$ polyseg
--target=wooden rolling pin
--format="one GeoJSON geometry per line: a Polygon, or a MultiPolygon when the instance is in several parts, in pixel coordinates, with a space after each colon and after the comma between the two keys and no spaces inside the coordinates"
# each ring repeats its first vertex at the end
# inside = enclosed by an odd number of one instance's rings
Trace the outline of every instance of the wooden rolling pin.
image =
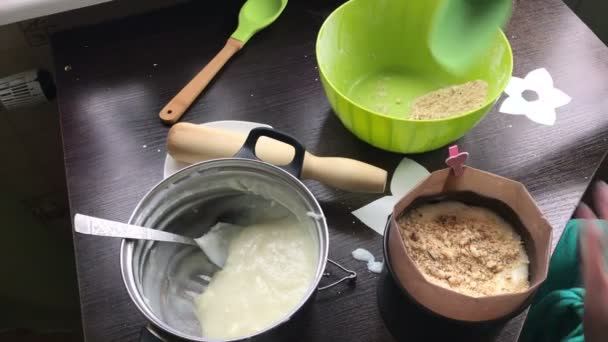
{"type": "MultiPolygon", "coordinates": [[[[169,130],[167,141],[167,148],[170,155],[176,160],[191,163],[212,159],[231,157],[241,148],[246,139],[245,135],[226,130],[187,123],[178,123],[169,130]]],[[[302,179],[312,179],[336,188],[354,192],[377,193],[384,193],[387,177],[387,172],[377,167],[352,159],[333,157],[318,157],[306,151],[301,175],[302,179]]],[[[256,147],[256,154],[262,160],[275,165],[287,165],[294,156],[294,147],[267,137],[261,137],[256,147]]]]}

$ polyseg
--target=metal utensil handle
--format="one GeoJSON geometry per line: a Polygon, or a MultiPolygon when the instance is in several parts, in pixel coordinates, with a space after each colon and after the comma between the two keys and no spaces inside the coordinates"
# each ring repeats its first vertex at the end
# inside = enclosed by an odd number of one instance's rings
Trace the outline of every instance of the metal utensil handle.
{"type": "Polygon", "coordinates": [[[343,271],[347,273],[347,275],[346,275],[340,279],[328,285],[322,286],[317,288],[318,291],[322,291],[328,289],[337,285],[345,281],[354,281],[357,277],[357,273],[354,271],[346,268],[334,261],[330,259],[326,260],[332,264],[339,268],[343,271]]]}
{"type": "Polygon", "coordinates": [[[161,336],[151,324],[147,324],[147,325],[143,327],[141,332],[139,341],[142,342],[169,342],[168,340],[161,336]]]}
{"type": "Polygon", "coordinates": [[[74,218],[74,230],[79,233],[83,234],[121,238],[159,241],[193,245],[197,245],[193,239],[164,231],[137,226],[109,220],[94,217],[81,214],[76,214],[74,218]]]}
{"type": "Polygon", "coordinates": [[[304,146],[297,140],[291,136],[273,129],[262,127],[258,127],[251,130],[243,146],[234,156],[237,158],[244,158],[256,160],[262,160],[257,157],[255,150],[256,145],[260,137],[265,136],[287,144],[293,147],[295,151],[292,161],[288,165],[277,166],[288,172],[299,179],[301,174],[304,160],[305,150],[304,146]]]}

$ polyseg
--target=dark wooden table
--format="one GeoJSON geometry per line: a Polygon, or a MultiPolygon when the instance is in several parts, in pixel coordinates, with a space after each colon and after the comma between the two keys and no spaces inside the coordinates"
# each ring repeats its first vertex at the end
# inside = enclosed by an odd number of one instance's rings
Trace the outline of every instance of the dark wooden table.
{"type": "MultiPolygon", "coordinates": [[[[56,34],[52,39],[71,211],[124,221],[147,190],[162,179],[167,127],[160,124],[157,113],[184,84],[220,49],[235,26],[240,1],[197,1],[146,15],[56,34]]],[[[558,110],[557,123],[553,126],[537,125],[525,117],[500,114],[495,109],[458,143],[471,154],[469,165],[524,182],[554,227],[554,245],[601,161],[608,146],[605,133],[608,126],[608,50],[582,22],[559,0],[529,0],[519,2],[507,32],[514,51],[514,75],[522,77],[535,68],[546,67],[553,76],[555,84],[574,99],[570,104],[558,110]]],[[[251,40],[184,117],[183,121],[198,123],[226,119],[235,119],[268,123],[301,139],[308,149],[319,155],[335,155],[355,158],[392,170],[403,156],[378,150],[358,140],[346,130],[332,113],[317,77],[314,48],[317,31],[325,18],[340,2],[326,0],[304,1],[292,1],[276,23],[251,40]]],[[[309,320],[300,335],[302,341],[387,341],[391,338],[380,317],[376,302],[377,275],[369,273],[351,258],[350,252],[357,247],[367,248],[379,257],[382,253],[381,237],[357,221],[349,212],[379,197],[337,191],[314,182],[306,182],[322,205],[330,225],[330,257],[360,272],[355,288],[321,294],[316,298],[309,320]]],[[[88,341],[136,341],[145,321],[127,295],[120,276],[118,240],[74,236],[85,335],[88,341]]],[[[499,327],[493,339],[500,341],[516,341],[524,314],[499,327]]],[[[446,155],[445,148],[437,151],[411,157],[431,170],[440,168],[446,155]]],[[[413,316],[401,323],[419,331],[421,323],[413,316]]],[[[444,328],[424,327],[429,333],[427,340],[437,338],[432,332],[444,328]]]]}

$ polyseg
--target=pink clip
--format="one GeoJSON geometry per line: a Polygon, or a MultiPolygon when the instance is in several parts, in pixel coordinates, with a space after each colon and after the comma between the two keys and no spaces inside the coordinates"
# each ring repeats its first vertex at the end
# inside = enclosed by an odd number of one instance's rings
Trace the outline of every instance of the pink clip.
{"type": "Polygon", "coordinates": [[[449,147],[449,158],[446,159],[446,163],[453,171],[456,176],[461,176],[464,171],[463,167],[469,155],[469,152],[459,152],[458,145],[454,145],[449,147]]]}

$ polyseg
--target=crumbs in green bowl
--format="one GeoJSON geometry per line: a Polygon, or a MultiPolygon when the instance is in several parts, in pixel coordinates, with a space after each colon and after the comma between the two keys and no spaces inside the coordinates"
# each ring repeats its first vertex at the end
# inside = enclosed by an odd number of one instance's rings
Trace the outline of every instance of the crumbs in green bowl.
{"type": "Polygon", "coordinates": [[[442,88],[426,94],[415,99],[411,107],[411,113],[409,118],[415,120],[430,120],[446,118],[479,109],[485,104],[488,94],[488,82],[481,80],[475,80],[463,84],[442,88]]]}

